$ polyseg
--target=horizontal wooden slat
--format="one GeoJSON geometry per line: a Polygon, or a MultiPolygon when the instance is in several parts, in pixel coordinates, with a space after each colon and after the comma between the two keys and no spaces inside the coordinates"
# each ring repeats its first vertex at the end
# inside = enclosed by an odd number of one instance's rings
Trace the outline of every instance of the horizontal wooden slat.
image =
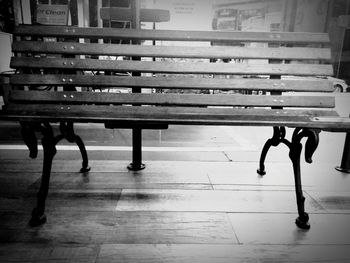
{"type": "Polygon", "coordinates": [[[335,105],[334,97],[322,96],[270,96],[227,94],[168,94],[145,94],[137,93],[131,94],[109,93],[77,92],[61,92],[39,91],[19,91],[13,90],[10,94],[10,100],[25,103],[36,103],[40,104],[45,103],[84,104],[124,104],[143,105],[172,106],[176,105],[189,106],[226,106],[271,107],[277,106],[290,107],[333,108],[335,105]]]}
{"type": "Polygon", "coordinates": [[[108,44],[87,44],[75,43],[55,42],[21,41],[13,43],[12,50],[18,52],[48,54],[59,53],[57,54],[98,55],[127,56],[152,57],[187,58],[219,58],[223,59],[227,58],[248,59],[280,59],[303,60],[331,60],[331,54],[330,49],[326,48],[259,48],[219,46],[214,47],[191,47],[169,46],[140,46],[136,45],[108,44]]]}
{"type": "Polygon", "coordinates": [[[214,31],[190,31],[168,30],[145,30],[127,29],[105,28],[84,28],[57,26],[33,26],[23,25],[15,28],[14,35],[23,36],[37,36],[60,37],[94,38],[102,39],[106,38],[143,40],[157,40],[180,41],[202,41],[247,42],[289,43],[309,44],[312,43],[329,44],[330,40],[327,34],[323,33],[285,32],[246,32],[238,31],[234,32],[214,31]]]}
{"type": "Polygon", "coordinates": [[[142,125],[149,123],[154,123],[204,125],[234,125],[257,126],[276,126],[297,127],[327,129],[331,127],[338,129],[350,129],[350,122],[331,122],[330,119],[338,120],[336,111],[294,110],[249,109],[221,108],[211,108],[165,107],[135,106],[131,107],[125,106],[109,106],[87,105],[80,106],[74,105],[48,105],[42,104],[39,109],[38,105],[18,104],[8,104],[6,109],[0,112],[0,119],[9,119],[23,121],[46,121],[57,122],[62,121],[85,122],[109,122],[128,121],[128,123],[135,123],[142,125]],[[314,117],[328,117],[327,122],[319,121],[314,117]],[[337,123],[337,127],[333,124],[337,123]]]}
{"type": "Polygon", "coordinates": [[[13,68],[36,68],[59,69],[92,70],[106,70],[118,72],[128,72],[161,73],[192,74],[235,74],[242,75],[246,74],[251,75],[295,75],[306,76],[333,75],[333,70],[331,65],[315,64],[257,64],[239,63],[235,64],[227,63],[207,63],[195,62],[187,63],[139,61],[100,60],[94,59],[61,59],[57,58],[53,59],[41,58],[19,57],[12,57],[10,66],[13,68]]]}
{"type": "MultiPolygon", "coordinates": [[[[106,20],[127,21],[131,21],[131,20],[133,16],[133,10],[130,8],[107,7],[106,7],[104,8],[100,8],[100,15],[101,19],[106,20]]],[[[157,9],[140,9],[139,19],[143,22],[168,22],[170,19],[170,14],[169,10],[157,9]]]]}
{"type": "Polygon", "coordinates": [[[165,77],[137,77],[119,76],[91,75],[53,75],[47,74],[43,75],[35,74],[13,74],[10,79],[12,85],[71,85],[95,87],[139,87],[143,88],[178,89],[209,89],[232,90],[252,90],[275,91],[290,91],[313,92],[330,92],[334,91],[333,83],[326,79],[311,79],[309,78],[292,80],[290,79],[283,80],[271,79],[258,79],[236,78],[232,79],[220,78],[195,78],[185,77],[181,78],[165,77]]]}

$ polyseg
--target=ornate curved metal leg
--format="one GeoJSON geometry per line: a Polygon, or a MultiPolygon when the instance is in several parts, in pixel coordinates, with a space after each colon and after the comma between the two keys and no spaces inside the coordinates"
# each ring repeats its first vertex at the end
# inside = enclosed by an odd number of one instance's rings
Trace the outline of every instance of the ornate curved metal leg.
{"type": "Polygon", "coordinates": [[[268,139],[265,144],[261,153],[259,164],[259,168],[257,169],[257,173],[262,176],[266,174],[265,167],[265,160],[268,152],[271,147],[272,146],[276,147],[277,146],[282,142],[284,143],[285,139],[284,138],[286,133],[285,128],[286,127],[273,127],[273,134],[272,138],[268,139]]]}
{"type": "Polygon", "coordinates": [[[60,130],[64,138],[71,143],[76,143],[78,146],[83,160],[82,163],[82,167],[80,170],[81,173],[89,172],[91,168],[88,165],[88,157],[86,149],[82,139],[77,135],[74,132],[73,122],[61,122],[60,125],[60,130]]]}
{"type": "Polygon", "coordinates": [[[310,229],[309,219],[309,215],[305,212],[305,208],[304,204],[305,202],[305,198],[303,195],[301,179],[300,159],[302,148],[301,139],[304,137],[308,137],[307,141],[305,145],[305,158],[308,163],[312,163],[312,156],[318,145],[319,138],[318,133],[320,132],[313,130],[296,128],[293,134],[292,141],[290,145],[290,151],[289,156],[292,162],[293,166],[295,185],[296,198],[297,202],[298,214],[299,215],[295,222],[298,227],[304,229],[310,229]]]}
{"type": "Polygon", "coordinates": [[[80,172],[86,172],[90,170],[88,166],[88,158],[84,144],[80,137],[74,134],[73,127],[73,123],[66,123],[62,122],[60,125],[61,134],[55,137],[53,133],[53,129],[49,123],[39,124],[41,123],[32,123],[22,122],[21,125],[22,129],[21,130],[23,138],[30,151],[30,157],[35,158],[37,157],[37,138],[35,134],[36,131],[43,133],[42,143],[44,154],[41,184],[37,196],[37,204],[32,212],[32,216],[29,222],[30,226],[38,226],[46,222],[45,208],[45,204],[48,193],[52,163],[54,157],[56,153],[56,145],[61,139],[66,138],[70,142],[76,142],[79,148],[83,158],[83,167],[80,172]]]}
{"type": "Polygon", "coordinates": [[[265,165],[264,165],[267,154],[270,148],[273,144],[273,139],[271,138],[266,141],[266,142],[261,153],[259,164],[259,169],[257,169],[257,173],[262,176],[266,174],[265,167],[265,165]]]}
{"type": "Polygon", "coordinates": [[[35,130],[30,123],[24,122],[20,122],[21,128],[21,134],[24,142],[28,148],[29,150],[29,157],[33,159],[37,157],[38,153],[38,145],[37,138],[34,131],[35,130]]]}
{"type": "Polygon", "coordinates": [[[45,204],[48,193],[50,178],[52,163],[54,157],[56,153],[56,147],[57,139],[53,136],[53,132],[51,126],[47,124],[41,128],[44,136],[42,139],[42,144],[44,152],[43,168],[40,188],[37,195],[37,206],[33,209],[31,218],[29,224],[32,226],[38,226],[46,222],[45,208],[45,204]]]}
{"type": "Polygon", "coordinates": [[[76,135],[75,141],[78,146],[80,150],[81,155],[83,160],[82,163],[82,168],[80,170],[81,173],[85,173],[90,171],[91,169],[88,164],[88,157],[86,149],[84,144],[80,136],[76,135]]]}

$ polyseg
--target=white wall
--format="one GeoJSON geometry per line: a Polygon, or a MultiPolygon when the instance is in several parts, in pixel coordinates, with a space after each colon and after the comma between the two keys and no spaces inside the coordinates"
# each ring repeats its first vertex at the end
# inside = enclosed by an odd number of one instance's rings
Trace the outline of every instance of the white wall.
{"type": "Polygon", "coordinates": [[[0,33],[0,72],[8,71],[11,70],[9,66],[10,62],[11,54],[11,41],[12,35],[7,33],[1,32],[0,33]]]}

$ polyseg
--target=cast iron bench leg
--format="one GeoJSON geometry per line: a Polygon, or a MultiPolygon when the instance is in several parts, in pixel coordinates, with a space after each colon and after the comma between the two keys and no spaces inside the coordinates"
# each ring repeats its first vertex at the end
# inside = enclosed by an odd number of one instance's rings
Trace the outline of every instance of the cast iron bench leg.
{"type": "Polygon", "coordinates": [[[262,151],[260,162],[260,166],[257,172],[261,175],[265,175],[265,168],[264,163],[267,153],[271,146],[277,146],[281,143],[285,144],[290,150],[289,155],[292,162],[295,183],[296,201],[297,201],[298,217],[295,222],[298,227],[304,229],[310,229],[309,218],[308,214],[305,211],[305,198],[303,195],[301,179],[300,156],[301,158],[302,147],[301,140],[305,137],[307,137],[307,140],[305,144],[305,159],[307,163],[312,163],[312,156],[316,149],[318,145],[319,141],[319,131],[317,130],[297,128],[294,130],[291,142],[284,138],[286,134],[285,127],[274,127],[274,133],[273,137],[266,142],[262,151]]]}
{"type": "Polygon", "coordinates": [[[296,198],[297,202],[298,213],[299,217],[297,218],[295,222],[298,227],[304,229],[309,229],[310,227],[308,214],[305,211],[304,203],[305,201],[305,197],[303,196],[301,179],[300,158],[302,149],[302,145],[299,140],[294,142],[293,141],[290,150],[289,156],[292,162],[293,166],[295,185],[296,198]]]}
{"type": "Polygon", "coordinates": [[[41,183],[37,196],[37,206],[33,209],[32,213],[32,217],[29,223],[32,226],[38,226],[46,222],[45,207],[45,203],[48,193],[50,178],[52,163],[54,157],[56,153],[56,149],[55,145],[57,144],[57,139],[53,135],[52,129],[50,125],[46,125],[42,129],[43,134],[42,143],[44,155],[43,164],[41,183]]]}
{"type": "Polygon", "coordinates": [[[316,149],[318,145],[319,141],[319,131],[315,130],[296,128],[293,134],[292,141],[289,148],[290,148],[289,156],[292,162],[293,166],[295,185],[296,198],[297,202],[298,214],[299,215],[295,222],[298,227],[302,229],[310,229],[309,219],[309,215],[305,211],[305,205],[304,207],[305,200],[302,189],[301,176],[300,159],[302,150],[302,146],[301,141],[303,137],[307,137],[307,140],[305,144],[305,159],[307,163],[312,163],[312,156],[316,149]]]}
{"type": "Polygon", "coordinates": [[[286,133],[285,127],[273,127],[273,134],[272,138],[268,139],[265,144],[262,150],[259,163],[259,168],[257,169],[257,173],[262,176],[266,174],[265,167],[265,160],[268,152],[271,146],[277,147],[280,143],[283,143],[287,145],[288,147],[288,143],[284,137],[285,137],[286,133]]]}
{"type": "Polygon", "coordinates": [[[71,143],[75,142],[79,147],[83,160],[80,172],[87,172],[91,169],[88,165],[88,158],[84,143],[80,137],[74,133],[72,122],[60,122],[60,130],[61,134],[54,136],[53,129],[49,123],[39,124],[41,123],[35,123],[21,122],[21,130],[23,139],[30,151],[30,158],[36,158],[38,153],[37,144],[37,138],[35,134],[36,131],[43,133],[42,143],[44,156],[43,159],[43,165],[41,183],[37,196],[37,204],[32,212],[32,216],[29,223],[32,226],[38,226],[46,222],[45,208],[45,204],[48,193],[52,163],[54,157],[56,153],[56,144],[61,140],[65,138],[71,143]]]}
{"type": "Polygon", "coordinates": [[[86,149],[82,139],[81,140],[80,136],[76,135],[75,140],[75,141],[78,146],[80,150],[81,155],[83,160],[82,163],[82,168],[80,170],[81,173],[85,173],[90,171],[91,167],[89,167],[88,162],[88,157],[86,149]]]}
{"type": "Polygon", "coordinates": [[[61,122],[60,125],[60,131],[62,135],[61,135],[60,139],[61,139],[65,138],[68,142],[72,143],[76,143],[79,148],[82,158],[82,167],[80,170],[81,174],[90,171],[91,168],[88,165],[88,157],[86,149],[83,141],[79,136],[74,133],[74,129],[73,124],[72,122],[61,122]]]}
{"type": "Polygon", "coordinates": [[[273,144],[273,138],[271,138],[267,140],[262,150],[259,163],[259,169],[257,169],[257,173],[262,176],[266,174],[265,167],[265,165],[264,165],[267,154],[270,148],[273,144]]]}

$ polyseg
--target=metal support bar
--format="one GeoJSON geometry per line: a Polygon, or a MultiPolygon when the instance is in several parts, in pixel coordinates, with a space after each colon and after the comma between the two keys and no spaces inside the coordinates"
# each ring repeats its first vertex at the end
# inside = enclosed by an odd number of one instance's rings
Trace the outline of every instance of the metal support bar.
{"type": "Polygon", "coordinates": [[[142,164],[142,130],[137,128],[136,128],[132,130],[133,151],[132,152],[132,163],[129,164],[128,169],[134,171],[136,171],[141,170],[145,168],[145,166],[146,165],[142,164]]]}

